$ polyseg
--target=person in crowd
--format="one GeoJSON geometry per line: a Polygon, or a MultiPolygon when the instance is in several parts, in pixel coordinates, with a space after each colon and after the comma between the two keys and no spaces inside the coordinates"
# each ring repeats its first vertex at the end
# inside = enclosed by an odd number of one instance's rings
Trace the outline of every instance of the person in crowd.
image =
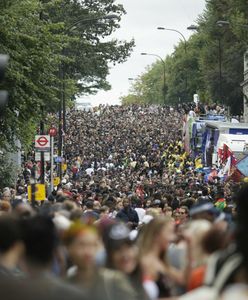
{"type": "Polygon", "coordinates": [[[37,215],[36,216],[22,220],[21,224],[22,238],[25,248],[25,257],[23,271],[26,275],[26,279],[24,281],[24,286],[27,280],[33,291],[37,296],[38,299],[86,299],[84,293],[56,277],[52,275],[51,270],[55,252],[58,246],[58,242],[59,242],[56,230],[51,218],[37,215]]]}
{"type": "Polygon", "coordinates": [[[70,226],[64,236],[64,242],[67,248],[69,258],[74,266],[68,270],[68,281],[74,284],[85,291],[88,299],[100,300],[101,299],[107,300],[122,299],[135,299],[135,292],[128,281],[120,272],[116,272],[103,268],[98,268],[96,264],[96,257],[101,248],[100,245],[100,239],[98,231],[94,226],[84,224],[77,222],[70,226]]]}
{"type": "Polygon", "coordinates": [[[139,222],[139,218],[137,212],[131,206],[131,202],[129,198],[125,198],[122,203],[123,205],[123,209],[122,209],[117,213],[116,218],[122,221],[128,225],[131,229],[135,229],[138,226],[139,222]]]}
{"type": "Polygon", "coordinates": [[[151,298],[165,298],[173,295],[173,288],[176,284],[185,285],[191,264],[191,259],[189,255],[184,272],[180,272],[173,267],[167,262],[166,253],[170,244],[175,238],[174,224],[172,218],[156,217],[143,227],[139,237],[138,236],[139,254],[140,262],[143,274],[143,279],[147,285],[147,292],[151,298]],[[154,288],[150,291],[150,287],[152,283],[154,288]]]}
{"type": "Polygon", "coordinates": [[[125,224],[121,223],[114,223],[107,228],[103,236],[103,239],[106,251],[107,256],[106,261],[106,267],[111,268],[109,269],[117,270],[125,274],[128,278],[131,284],[136,292],[136,299],[149,299],[146,293],[142,284],[142,274],[140,266],[138,262],[138,248],[136,244],[134,239],[132,239],[130,230],[125,224]]]}
{"type": "Polygon", "coordinates": [[[179,218],[179,223],[182,224],[187,222],[189,218],[189,210],[187,206],[180,206],[178,210],[179,218]]]}
{"type": "Polygon", "coordinates": [[[189,275],[187,283],[187,290],[192,290],[198,287],[203,285],[206,268],[207,260],[210,254],[204,248],[203,240],[206,234],[210,231],[211,227],[211,223],[206,220],[194,220],[196,221],[191,221],[184,231],[184,234],[188,235],[191,239],[191,245],[192,253],[191,251],[192,261],[192,269],[189,275]]]}
{"type": "MultiPolygon", "coordinates": [[[[195,104],[185,103],[174,107],[155,105],[101,106],[89,112],[73,110],[68,111],[66,115],[68,123],[67,130],[64,136],[64,165],[61,183],[49,194],[47,201],[28,202],[27,187],[31,181],[39,178],[39,165],[30,154],[16,183],[16,189],[5,187],[0,191],[0,217],[14,216],[20,221],[21,241],[13,234],[13,243],[6,253],[0,253],[0,262],[5,267],[6,262],[12,261],[12,266],[28,278],[22,282],[27,293],[25,299],[34,299],[30,295],[36,295],[37,299],[101,299],[155,299],[184,294],[188,290],[197,291],[203,283],[213,287],[215,282],[219,282],[218,274],[224,274],[229,261],[237,263],[218,294],[225,290],[228,283],[243,282],[246,291],[246,265],[245,242],[238,234],[237,239],[239,247],[235,247],[235,219],[240,220],[240,214],[237,197],[241,184],[230,179],[226,181],[219,178],[216,166],[212,178],[192,158],[187,147],[182,122],[187,118],[186,112],[192,111],[197,115],[204,112],[203,106],[199,104],[197,110],[195,104]],[[67,284],[59,278],[67,273],[67,284]],[[225,249],[219,256],[215,250],[225,249]],[[104,225],[109,228],[104,236],[104,225]],[[217,263],[212,261],[218,256],[217,263]],[[191,224],[202,224],[195,227],[191,224]],[[210,230],[206,232],[210,224],[210,230]]],[[[242,206],[243,213],[242,221],[238,226],[244,237],[246,230],[245,216],[246,208],[242,206]]],[[[207,107],[207,113],[216,113],[223,110],[216,105],[211,105],[207,107]]],[[[1,294],[10,285],[3,279],[4,284],[0,286],[1,294]]],[[[51,167],[47,164],[45,178],[49,179],[51,167]]],[[[56,115],[51,115],[51,120],[56,121],[56,115]]],[[[241,196],[246,200],[246,193],[241,196]]]]}
{"type": "Polygon", "coordinates": [[[170,206],[166,206],[163,211],[164,211],[164,215],[167,217],[172,217],[173,212],[171,207],[170,206]]]}
{"type": "Polygon", "coordinates": [[[20,225],[18,219],[13,216],[9,215],[0,216],[0,277],[5,277],[10,278],[16,276],[21,276],[21,273],[19,269],[22,258],[24,254],[24,245],[22,239],[22,234],[20,229],[20,225]]]}

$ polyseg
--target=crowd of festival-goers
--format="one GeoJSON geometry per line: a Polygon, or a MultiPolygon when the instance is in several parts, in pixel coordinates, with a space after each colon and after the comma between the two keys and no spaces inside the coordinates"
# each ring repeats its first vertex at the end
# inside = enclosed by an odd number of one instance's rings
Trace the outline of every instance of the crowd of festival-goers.
{"type": "MultiPolygon", "coordinates": [[[[72,110],[67,113],[67,131],[64,137],[64,153],[66,158],[67,168],[64,172],[62,181],[45,199],[34,204],[27,200],[27,185],[35,174],[33,161],[26,161],[15,187],[6,187],[0,192],[0,293],[4,299],[85,299],[99,300],[126,299],[248,299],[248,217],[248,187],[243,183],[207,177],[203,169],[196,169],[194,162],[184,150],[182,131],[182,125],[185,107],[141,106],[132,106],[101,106],[91,111],[82,111],[72,110]]],[[[217,106],[210,106],[202,110],[218,113],[221,108],[217,106]]],[[[201,108],[193,109],[189,108],[188,113],[197,114],[201,108]]],[[[47,167],[47,180],[50,175],[47,167]]]]}

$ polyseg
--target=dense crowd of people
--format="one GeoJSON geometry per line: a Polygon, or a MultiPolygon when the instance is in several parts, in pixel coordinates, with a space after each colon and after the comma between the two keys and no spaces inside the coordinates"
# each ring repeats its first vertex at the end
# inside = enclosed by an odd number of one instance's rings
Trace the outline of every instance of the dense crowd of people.
{"type": "MultiPolygon", "coordinates": [[[[64,150],[67,166],[61,183],[44,200],[36,203],[27,201],[27,184],[35,174],[33,162],[26,162],[25,167],[15,186],[2,189],[0,205],[0,290],[6,299],[40,299],[91,299],[95,300],[130,299],[232,299],[247,299],[248,261],[248,244],[246,240],[248,222],[246,218],[248,187],[240,183],[219,180],[218,176],[211,178],[207,178],[203,168],[197,169],[189,154],[184,150],[182,129],[185,107],[150,106],[101,106],[91,111],[83,111],[71,110],[67,115],[67,131],[64,137],[64,150]]],[[[187,112],[196,111],[190,108],[187,112]]]]}

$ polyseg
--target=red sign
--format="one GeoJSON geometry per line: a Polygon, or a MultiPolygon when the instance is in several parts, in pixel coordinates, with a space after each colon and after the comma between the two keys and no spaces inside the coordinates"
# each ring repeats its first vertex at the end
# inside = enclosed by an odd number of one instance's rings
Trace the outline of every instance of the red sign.
{"type": "Polygon", "coordinates": [[[36,135],[35,138],[35,147],[36,151],[42,151],[46,152],[47,150],[49,153],[50,149],[50,136],[48,135],[36,135]]]}
{"type": "Polygon", "coordinates": [[[49,135],[53,137],[55,137],[57,134],[57,129],[55,127],[51,127],[49,130],[49,135]]]}
{"type": "Polygon", "coordinates": [[[38,145],[42,147],[45,147],[48,143],[49,142],[45,136],[41,137],[37,140],[38,145]]]}

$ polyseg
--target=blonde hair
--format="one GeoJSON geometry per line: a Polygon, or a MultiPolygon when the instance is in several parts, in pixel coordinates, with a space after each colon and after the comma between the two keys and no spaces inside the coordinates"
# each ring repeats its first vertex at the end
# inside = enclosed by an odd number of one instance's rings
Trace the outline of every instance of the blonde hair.
{"type": "Polygon", "coordinates": [[[172,222],[172,218],[161,216],[157,216],[147,224],[142,227],[139,238],[138,239],[138,244],[140,253],[140,257],[148,253],[151,249],[157,236],[158,236],[163,228],[172,222]]]}
{"type": "Polygon", "coordinates": [[[194,258],[194,262],[195,266],[196,266],[200,265],[206,261],[204,261],[207,254],[204,251],[202,243],[203,239],[207,233],[211,229],[212,225],[209,221],[205,220],[193,220],[186,225],[185,231],[187,235],[191,237],[192,253],[192,257],[194,258]]]}
{"type": "Polygon", "coordinates": [[[158,217],[160,215],[160,211],[158,209],[154,208],[149,208],[148,210],[147,208],[146,215],[149,215],[153,217],[158,217]]]}
{"type": "Polygon", "coordinates": [[[92,233],[98,236],[98,232],[95,226],[84,224],[77,220],[78,221],[73,222],[68,229],[64,232],[63,237],[64,244],[68,246],[69,245],[74,241],[74,239],[80,235],[87,233],[92,233]]]}

